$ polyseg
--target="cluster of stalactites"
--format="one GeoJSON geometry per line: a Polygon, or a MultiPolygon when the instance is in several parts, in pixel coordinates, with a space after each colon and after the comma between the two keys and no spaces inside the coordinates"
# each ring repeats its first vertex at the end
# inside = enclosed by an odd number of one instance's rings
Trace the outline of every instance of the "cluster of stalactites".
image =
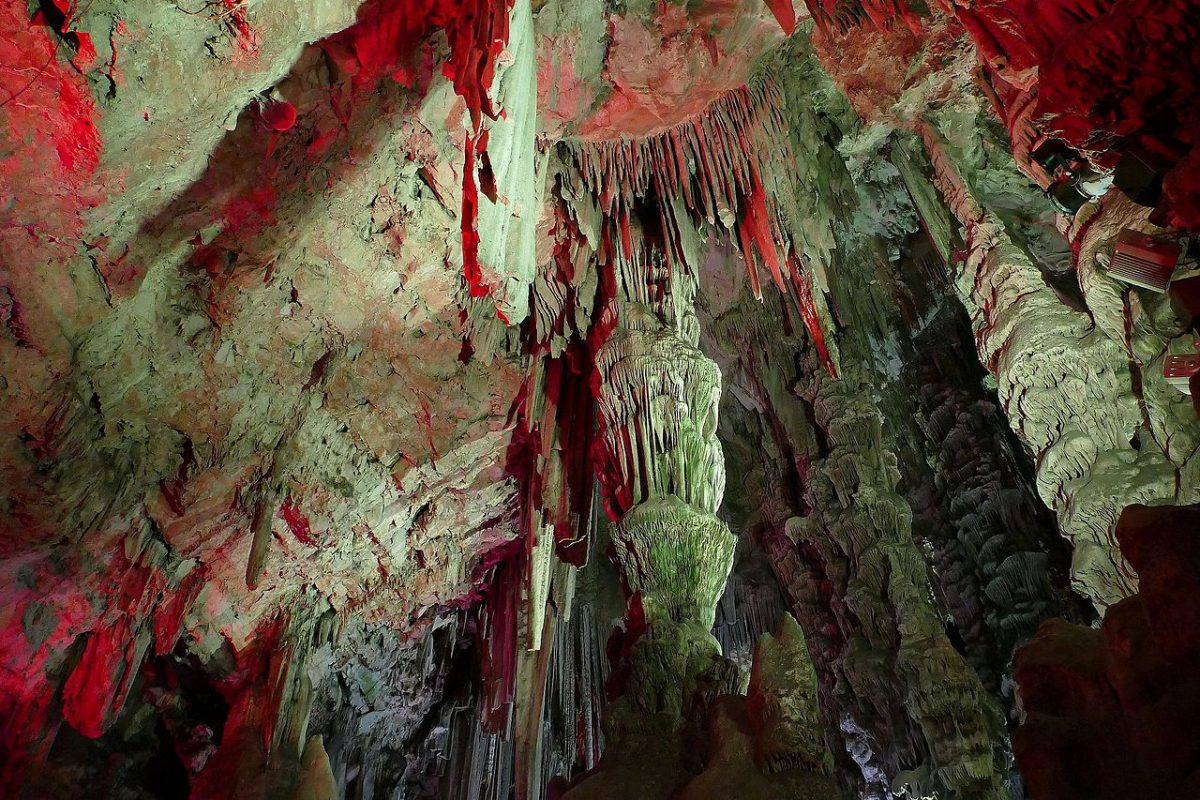
{"type": "Polygon", "coordinates": [[[907,0],[805,0],[815,23],[824,31],[845,35],[868,23],[883,31],[890,31],[899,17],[916,34],[920,33],[921,28],[919,19],[907,0]]]}
{"type": "Polygon", "coordinates": [[[607,489],[609,506],[615,517],[654,497],[676,496],[688,504],[712,514],[723,497],[725,479],[723,455],[716,435],[717,413],[721,390],[719,370],[693,345],[677,336],[673,330],[637,330],[623,327],[614,332],[597,356],[597,368],[603,379],[597,400],[603,424],[604,473],[601,477],[607,489]]]}
{"type": "MultiPolygon", "coordinates": [[[[696,232],[704,227],[728,236],[738,246],[744,258],[752,291],[760,299],[763,268],[780,292],[794,296],[809,331],[824,355],[824,335],[813,297],[813,283],[795,243],[787,210],[795,206],[794,198],[778,195],[792,191],[791,181],[774,179],[796,173],[782,95],[770,80],[726,94],[694,118],[661,133],[638,140],[580,141],[564,143],[587,191],[594,196],[604,223],[598,254],[602,261],[615,266],[620,285],[642,287],[654,272],[689,273],[697,266],[696,232]]],[[[631,296],[633,301],[655,300],[631,296]]]]}

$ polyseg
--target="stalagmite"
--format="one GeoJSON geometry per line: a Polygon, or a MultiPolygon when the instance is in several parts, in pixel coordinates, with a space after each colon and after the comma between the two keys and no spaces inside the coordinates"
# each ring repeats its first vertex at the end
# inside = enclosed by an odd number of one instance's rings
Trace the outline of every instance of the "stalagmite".
{"type": "Polygon", "coordinates": [[[297,786],[292,796],[292,800],[337,800],[338,790],[331,768],[328,755],[319,736],[312,736],[305,747],[302,758],[302,773],[297,786]]]}
{"type": "Polygon", "coordinates": [[[817,695],[817,679],[802,631],[793,616],[784,613],[776,634],[764,637],[757,643],[753,669],[747,694],[749,711],[757,720],[756,759],[774,774],[799,767],[818,771],[826,768],[828,754],[821,728],[817,695]]]}
{"type": "MultiPolygon", "coordinates": [[[[880,444],[883,420],[862,384],[816,380],[801,392],[813,404],[817,424],[825,433],[832,447],[810,490],[815,516],[789,523],[789,538],[807,543],[826,553],[826,562],[835,561],[834,548],[840,548],[856,567],[847,584],[846,609],[862,619],[879,612],[865,602],[871,594],[882,594],[896,613],[894,664],[905,704],[930,751],[931,780],[956,797],[1001,798],[1003,791],[993,746],[998,720],[978,681],[948,641],[924,594],[924,567],[910,537],[911,512],[894,489],[898,476],[894,460],[880,444]]],[[[850,662],[849,671],[862,668],[850,662]]]]}
{"type": "MultiPolygon", "coordinates": [[[[626,695],[634,706],[648,713],[664,711],[681,714],[698,691],[721,687],[719,648],[711,633],[717,604],[733,561],[734,536],[715,515],[725,488],[724,462],[715,432],[721,380],[715,364],[697,350],[694,313],[684,304],[694,291],[685,272],[670,275],[660,317],[653,307],[630,299],[617,307],[617,327],[597,355],[598,403],[601,428],[600,475],[610,513],[617,517],[613,537],[614,555],[636,612],[626,623],[642,629],[633,629],[626,695]]],[[[637,299],[646,289],[635,284],[628,293],[637,299]]]]}

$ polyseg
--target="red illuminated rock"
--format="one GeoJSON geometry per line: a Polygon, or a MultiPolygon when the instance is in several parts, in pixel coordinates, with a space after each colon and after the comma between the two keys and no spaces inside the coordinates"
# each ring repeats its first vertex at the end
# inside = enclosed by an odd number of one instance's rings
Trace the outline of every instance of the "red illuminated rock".
{"type": "Polygon", "coordinates": [[[1017,657],[1016,672],[1024,719],[1014,738],[1015,751],[1033,798],[1113,798],[1135,796],[1188,797],[1200,774],[1199,726],[1200,682],[1195,678],[1200,661],[1200,606],[1195,599],[1200,583],[1200,564],[1195,543],[1200,531],[1200,508],[1150,508],[1135,505],[1124,512],[1117,531],[1123,551],[1140,574],[1140,593],[1110,608],[1098,632],[1057,621],[1047,623],[1017,657]]]}

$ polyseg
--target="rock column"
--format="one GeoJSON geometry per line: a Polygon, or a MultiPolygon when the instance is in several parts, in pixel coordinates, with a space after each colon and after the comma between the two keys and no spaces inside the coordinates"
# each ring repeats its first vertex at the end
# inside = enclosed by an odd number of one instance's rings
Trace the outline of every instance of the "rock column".
{"type": "MultiPolygon", "coordinates": [[[[628,302],[619,307],[616,329],[597,354],[597,393],[601,424],[601,478],[611,516],[617,520],[613,536],[614,559],[630,597],[629,631],[635,636],[644,618],[644,630],[628,650],[626,699],[641,712],[680,712],[699,690],[720,685],[726,668],[711,630],[718,601],[731,568],[736,538],[715,514],[724,493],[724,458],[716,434],[720,384],[719,368],[698,349],[699,329],[689,303],[663,304],[657,312],[648,303],[628,302]]],[[[681,301],[693,294],[685,290],[674,298],[681,301]]]]}
{"type": "Polygon", "coordinates": [[[1174,500],[1176,468],[1150,438],[1138,436],[1146,420],[1132,384],[1128,357],[1117,343],[1095,327],[1092,314],[1076,311],[1064,304],[1045,280],[1029,253],[1001,217],[978,202],[971,184],[966,149],[949,147],[932,125],[923,130],[936,183],[966,233],[967,249],[956,280],[958,293],[971,316],[981,361],[995,377],[1000,399],[1012,427],[1033,452],[1037,465],[1037,486],[1042,499],[1056,512],[1063,535],[1071,541],[1074,551],[1071,568],[1073,585],[1101,610],[1136,591],[1137,579],[1112,540],[1119,511],[1131,503],[1160,503],[1174,500]]]}

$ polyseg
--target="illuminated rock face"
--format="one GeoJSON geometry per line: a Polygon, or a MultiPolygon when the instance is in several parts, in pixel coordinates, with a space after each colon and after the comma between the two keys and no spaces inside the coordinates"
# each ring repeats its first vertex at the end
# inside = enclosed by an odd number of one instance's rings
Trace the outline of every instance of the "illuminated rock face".
{"type": "MultiPolygon", "coordinates": [[[[258,44],[254,49],[224,22],[135,3],[116,17],[97,6],[76,21],[103,52],[97,71],[115,59],[111,98],[94,70],[100,101],[76,108],[96,131],[102,158],[84,174],[86,136],[5,114],[22,149],[5,152],[4,197],[28,184],[25,202],[3,205],[4,314],[22,333],[2,340],[6,406],[2,462],[4,615],[0,699],[5,780],[29,776],[33,793],[68,796],[58,787],[36,786],[56,733],[69,729],[111,748],[159,708],[182,751],[207,752],[242,737],[299,760],[309,705],[328,663],[311,659],[351,617],[412,638],[430,627],[440,607],[471,595],[480,558],[511,540],[513,485],[504,473],[504,418],[522,377],[520,358],[479,338],[477,359],[462,358],[461,266],[453,265],[460,140],[432,136],[461,105],[449,83],[414,92],[390,80],[373,93],[322,55],[331,44],[304,45],[355,24],[355,4],[328,4],[303,13],[285,3],[263,5],[249,14],[258,44]],[[43,147],[74,164],[80,186],[52,185],[31,173],[43,147]],[[272,88],[300,113],[289,130],[268,128],[253,97],[272,88]],[[197,676],[195,692],[226,710],[192,714],[178,675],[197,676]],[[50,191],[62,193],[51,215],[50,191]]],[[[231,761],[181,755],[183,778],[221,791],[204,770],[232,770],[231,761]]],[[[20,100],[62,107],[39,81],[20,100]]],[[[52,29],[35,24],[26,35],[49,56],[52,29]]],[[[61,78],[91,98],[86,79],[61,78]]]]}
{"type": "Polygon", "coordinates": [[[619,4],[546,0],[538,10],[539,27],[545,39],[538,53],[541,128],[555,138],[566,134],[596,141],[643,137],[670,129],[702,112],[708,105],[749,82],[758,60],[784,41],[785,35],[770,6],[778,3],[707,0],[684,4],[637,0],[619,4]]]}
{"type": "Polygon", "coordinates": [[[1194,425],[1182,397],[1171,396],[1154,371],[1180,331],[1178,324],[1154,309],[1158,300],[1144,300],[1103,273],[1099,241],[1111,243],[1117,230],[1152,226],[1119,195],[1106,197],[1100,206],[1083,212],[1068,233],[1076,253],[1075,262],[1084,308],[1069,308],[1034,260],[1041,244],[996,205],[1000,190],[1029,200],[1019,219],[1029,220],[1042,200],[1021,185],[1013,167],[988,166],[986,154],[1005,146],[984,123],[967,128],[967,120],[982,120],[976,100],[968,100],[921,130],[930,154],[935,181],[967,233],[967,248],[955,284],[973,320],[981,362],[996,376],[1001,401],[1012,426],[1035,455],[1038,466],[1037,487],[1044,502],[1057,512],[1061,531],[1073,544],[1072,577],[1077,589],[1101,609],[1136,590],[1136,578],[1115,547],[1114,530],[1121,509],[1132,502],[1187,502],[1194,498],[1194,481],[1176,477],[1195,474],[1194,425]],[[1182,435],[1181,447],[1170,440],[1182,435]]]}
{"type": "Polygon", "coordinates": [[[818,467],[808,495],[815,514],[788,522],[787,537],[818,549],[828,565],[847,558],[852,570],[846,577],[845,607],[860,620],[890,610],[895,622],[874,621],[861,633],[867,641],[850,647],[843,657],[845,673],[868,697],[875,692],[870,684],[883,679],[895,684],[908,717],[918,726],[918,739],[928,748],[929,777],[913,776],[913,788],[920,792],[936,787],[957,797],[993,798],[1003,796],[999,766],[994,756],[995,711],[968,665],[953,648],[927,597],[923,562],[911,538],[911,511],[895,489],[899,474],[883,443],[883,418],[870,399],[870,390],[851,375],[836,383],[822,379],[801,392],[814,407],[816,425],[830,441],[830,452],[818,467]],[[870,663],[873,653],[891,660],[891,676],[870,663]]]}
{"type": "MultiPolygon", "coordinates": [[[[596,357],[601,388],[598,401],[606,468],[601,476],[613,506],[621,511],[612,535],[613,557],[645,628],[632,644],[627,694],[634,706],[648,714],[667,710],[679,715],[707,674],[719,670],[719,648],[711,633],[716,607],[730,569],[736,538],[715,514],[724,493],[725,471],[721,446],[716,437],[720,376],[715,363],[699,352],[694,314],[687,308],[672,324],[662,323],[650,309],[632,303],[618,310],[617,328],[596,357]]],[[[686,291],[677,277],[673,292],[686,291]]]]}
{"type": "MultiPolygon", "coordinates": [[[[1121,283],[1112,269],[1116,238],[1128,229],[1170,240],[1199,228],[1198,15],[1185,0],[223,0],[194,8],[146,1],[71,4],[55,0],[0,9],[0,784],[3,797],[440,798],[1001,798],[1185,796],[1196,779],[1192,531],[1200,487],[1200,404],[1162,379],[1165,359],[1194,352],[1196,307],[1121,283]],[[1079,211],[1052,206],[1080,171],[1092,177],[1079,211]],[[1056,139],[1078,152],[1068,170],[1037,155],[1056,139]]],[[[1178,277],[1196,274],[1196,249],[1184,240],[1178,277]]]]}

